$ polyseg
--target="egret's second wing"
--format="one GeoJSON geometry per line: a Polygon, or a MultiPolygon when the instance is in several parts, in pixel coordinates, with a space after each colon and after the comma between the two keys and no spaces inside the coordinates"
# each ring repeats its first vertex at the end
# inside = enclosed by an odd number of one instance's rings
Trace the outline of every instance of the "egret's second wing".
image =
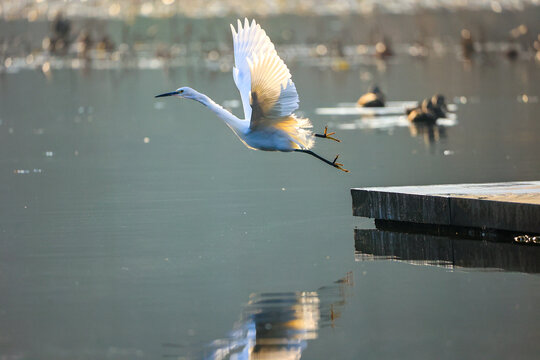
{"type": "Polygon", "coordinates": [[[241,96],[246,120],[258,119],[261,115],[268,118],[275,118],[289,115],[298,108],[298,96],[294,84],[290,81],[291,75],[286,66],[277,54],[274,46],[264,30],[253,20],[251,24],[245,18],[244,25],[238,20],[238,34],[231,25],[233,35],[235,66],[232,74],[241,96]],[[253,98],[256,97],[259,107],[254,109],[253,98]],[[262,113],[252,114],[260,109],[262,113]]]}
{"type": "Polygon", "coordinates": [[[273,52],[254,58],[253,62],[249,61],[249,65],[251,73],[251,81],[250,104],[252,109],[250,129],[262,130],[272,128],[280,130],[288,135],[291,142],[291,146],[296,149],[310,149],[314,143],[312,134],[309,130],[312,126],[309,119],[299,118],[292,113],[298,108],[298,95],[294,83],[290,80],[291,76],[286,66],[277,54],[273,52]]]}
{"type": "Polygon", "coordinates": [[[274,50],[259,57],[255,56],[253,61],[248,60],[251,77],[251,83],[250,104],[252,108],[251,122],[250,127],[256,126],[258,121],[262,119],[279,119],[291,115],[298,108],[299,98],[294,83],[292,82],[290,73],[287,67],[274,50]]]}
{"type": "Polygon", "coordinates": [[[243,104],[245,119],[250,120],[251,116],[251,108],[249,104],[249,96],[251,89],[251,77],[248,60],[252,61],[255,54],[260,55],[268,52],[275,51],[274,46],[262,28],[253,20],[250,25],[246,18],[242,27],[242,22],[238,19],[238,33],[231,23],[231,28],[233,41],[235,66],[233,69],[233,77],[236,85],[240,93],[243,104]]]}

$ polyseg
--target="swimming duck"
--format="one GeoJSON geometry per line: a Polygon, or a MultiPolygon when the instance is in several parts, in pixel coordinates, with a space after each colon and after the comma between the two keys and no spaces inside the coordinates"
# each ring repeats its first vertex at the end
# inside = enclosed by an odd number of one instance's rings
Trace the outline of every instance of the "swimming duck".
{"type": "Polygon", "coordinates": [[[375,46],[375,52],[377,57],[381,59],[384,59],[393,55],[394,53],[392,49],[391,43],[389,39],[385,36],[382,41],[377,42],[375,46]]]}
{"type": "Polygon", "coordinates": [[[439,94],[434,94],[436,95],[433,95],[428,104],[428,108],[434,112],[438,117],[439,118],[443,118],[446,116],[446,112],[448,112],[447,104],[446,103],[445,98],[443,95],[439,94]]]}
{"type": "Polygon", "coordinates": [[[417,123],[427,123],[431,124],[435,123],[438,118],[445,118],[447,109],[444,95],[437,94],[428,99],[424,99],[419,107],[411,109],[406,109],[407,117],[409,121],[417,123]]]}
{"type": "Polygon", "coordinates": [[[384,95],[378,87],[379,86],[375,86],[369,90],[367,93],[363,95],[358,99],[357,104],[358,106],[367,107],[385,107],[385,102],[384,95]]]}
{"type": "Polygon", "coordinates": [[[49,46],[49,50],[53,53],[60,53],[65,55],[67,53],[70,43],[70,39],[71,23],[68,19],[64,18],[62,12],[58,12],[55,17],[53,21],[51,29],[53,34],[50,39],[49,46]]]}
{"type": "Polygon", "coordinates": [[[461,43],[462,53],[463,59],[467,60],[471,59],[475,52],[474,43],[471,33],[468,29],[462,29],[461,32],[461,43]]]}
{"type": "Polygon", "coordinates": [[[511,42],[504,54],[508,60],[512,61],[516,60],[519,56],[519,49],[518,45],[514,42],[511,42]]]}

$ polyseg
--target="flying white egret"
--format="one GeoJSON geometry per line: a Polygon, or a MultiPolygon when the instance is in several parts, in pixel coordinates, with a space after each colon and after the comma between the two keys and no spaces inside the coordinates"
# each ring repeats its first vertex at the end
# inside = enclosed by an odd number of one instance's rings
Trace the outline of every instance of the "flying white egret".
{"type": "Polygon", "coordinates": [[[347,172],[337,160],[339,155],[332,161],[327,160],[310,150],[314,144],[315,137],[320,137],[338,141],[325,129],[323,134],[314,134],[310,129],[312,125],[309,119],[296,117],[293,113],[298,107],[299,98],[289,70],[277,53],[273,44],[262,28],[253,20],[251,24],[245,18],[244,27],[238,19],[238,33],[231,24],[233,40],[235,66],[233,70],[233,79],[240,93],[244,111],[245,120],[240,119],[216,103],[207,96],[189,87],[182,87],[172,92],[156,95],[156,97],[174,96],[196,100],[210,109],[225,122],[248,148],[257,150],[290,152],[294,151],[309,154],[340,170],[347,172]]]}

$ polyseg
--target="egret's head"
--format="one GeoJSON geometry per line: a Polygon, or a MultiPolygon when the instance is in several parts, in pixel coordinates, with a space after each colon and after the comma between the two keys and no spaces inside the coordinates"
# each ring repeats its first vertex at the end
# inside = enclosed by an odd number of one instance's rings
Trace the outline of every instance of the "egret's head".
{"type": "Polygon", "coordinates": [[[155,96],[156,98],[161,97],[172,96],[176,96],[182,98],[194,99],[198,93],[193,89],[189,87],[181,87],[175,91],[161,94],[155,96]]]}

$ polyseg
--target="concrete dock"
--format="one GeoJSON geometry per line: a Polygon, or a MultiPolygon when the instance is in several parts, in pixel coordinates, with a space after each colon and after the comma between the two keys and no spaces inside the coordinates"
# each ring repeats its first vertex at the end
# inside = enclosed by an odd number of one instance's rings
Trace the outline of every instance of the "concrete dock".
{"type": "Polygon", "coordinates": [[[352,199],[353,215],[377,219],[422,224],[509,231],[519,233],[527,233],[540,234],[540,181],[520,182],[415,186],[356,188],[351,189],[352,199]]]}

